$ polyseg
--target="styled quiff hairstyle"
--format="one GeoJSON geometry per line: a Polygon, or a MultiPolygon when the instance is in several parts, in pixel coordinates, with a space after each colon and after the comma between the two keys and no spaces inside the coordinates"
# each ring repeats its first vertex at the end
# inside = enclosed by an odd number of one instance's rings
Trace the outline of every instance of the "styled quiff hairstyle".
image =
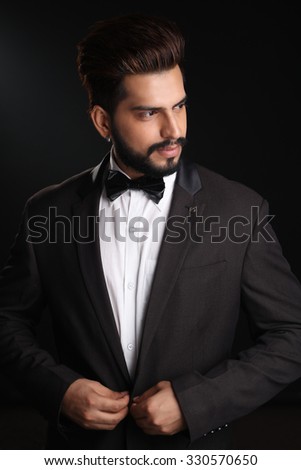
{"type": "Polygon", "coordinates": [[[78,53],[77,62],[80,79],[89,96],[89,112],[95,105],[99,105],[112,115],[118,103],[125,98],[125,91],[122,85],[124,77],[128,75],[154,73],[169,70],[178,65],[183,73],[184,52],[185,42],[182,34],[178,27],[173,21],[160,17],[147,16],[138,14],[132,14],[98,21],[91,28],[87,36],[77,45],[78,53]]]}

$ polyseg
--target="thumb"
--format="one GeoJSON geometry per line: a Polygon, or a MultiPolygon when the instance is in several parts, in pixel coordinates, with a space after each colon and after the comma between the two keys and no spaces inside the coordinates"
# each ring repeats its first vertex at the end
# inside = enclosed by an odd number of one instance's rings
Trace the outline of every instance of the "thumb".
{"type": "Polygon", "coordinates": [[[146,391],[141,395],[140,396],[136,396],[133,398],[133,402],[137,404],[138,403],[140,403],[145,400],[156,394],[158,391],[158,390],[157,386],[154,386],[152,387],[146,391]]]}

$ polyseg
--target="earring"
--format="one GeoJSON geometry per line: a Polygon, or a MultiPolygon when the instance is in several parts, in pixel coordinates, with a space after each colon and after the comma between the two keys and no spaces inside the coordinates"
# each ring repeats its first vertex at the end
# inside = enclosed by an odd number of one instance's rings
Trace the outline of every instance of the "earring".
{"type": "Polygon", "coordinates": [[[111,140],[110,136],[107,136],[106,138],[107,142],[109,142],[110,144],[111,140]]]}

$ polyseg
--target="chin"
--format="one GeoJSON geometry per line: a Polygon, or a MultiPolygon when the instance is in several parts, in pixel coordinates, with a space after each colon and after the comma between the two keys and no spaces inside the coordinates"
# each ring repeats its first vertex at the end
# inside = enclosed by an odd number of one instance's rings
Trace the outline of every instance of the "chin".
{"type": "Polygon", "coordinates": [[[179,158],[170,158],[166,163],[166,161],[162,163],[155,162],[153,161],[149,168],[148,174],[157,177],[162,177],[167,176],[175,172],[178,168],[179,158]]]}

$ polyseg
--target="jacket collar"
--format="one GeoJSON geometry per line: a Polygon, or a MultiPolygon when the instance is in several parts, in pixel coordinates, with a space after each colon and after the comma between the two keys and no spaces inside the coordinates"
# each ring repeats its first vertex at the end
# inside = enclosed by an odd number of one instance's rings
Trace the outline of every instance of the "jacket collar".
{"type": "MultiPolygon", "coordinates": [[[[200,190],[202,189],[202,183],[196,164],[185,155],[182,155],[176,179],[176,184],[193,196],[200,190]]],[[[88,193],[97,188],[101,190],[103,186],[107,171],[110,157],[110,152],[108,152],[102,159],[99,164],[90,171],[87,176],[88,176],[80,187],[78,192],[83,199],[88,193]]]]}

